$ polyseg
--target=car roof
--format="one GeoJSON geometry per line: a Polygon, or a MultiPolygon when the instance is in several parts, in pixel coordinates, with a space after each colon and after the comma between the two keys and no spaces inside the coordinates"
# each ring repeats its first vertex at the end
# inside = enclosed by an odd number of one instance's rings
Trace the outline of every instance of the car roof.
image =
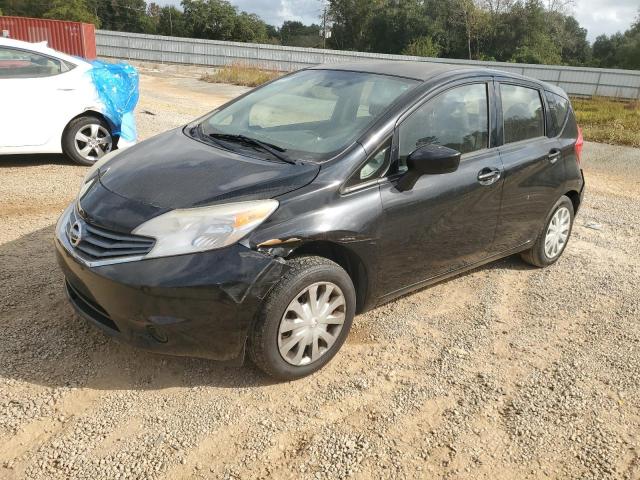
{"type": "Polygon", "coordinates": [[[342,63],[320,64],[310,69],[318,69],[348,71],[378,74],[403,77],[425,82],[439,76],[446,76],[447,72],[452,75],[465,74],[472,76],[487,75],[533,82],[554,93],[567,97],[567,95],[561,88],[536,79],[505,71],[486,67],[465,66],[438,62],[418,61],[402,61],[388,60],[386,61],[366,61],[342,63]]]}
{"type": "Polygon", "coordinates": [[[37,53],[41,53],[45,55],[52,56],[65,61],[70,62],[76,65],[81,64],[89,65],[89,62],[81,58],[72,56],[48,47],[47,41],[45,41],[34,43],[8,38],[0,37],[0,46],[32,51],[37,53]]]}

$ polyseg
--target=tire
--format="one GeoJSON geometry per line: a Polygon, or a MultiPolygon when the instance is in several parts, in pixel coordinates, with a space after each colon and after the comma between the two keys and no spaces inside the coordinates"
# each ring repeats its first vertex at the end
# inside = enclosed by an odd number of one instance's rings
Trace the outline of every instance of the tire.
{"type": "MultiPolygon", "coordinates": [[[[257,367],[269,375],[281,380],[295,380],[314,373],[326,365],[336,354],[346,339],[355,314],[356,298],[354,286],[347,272],[334,262],[322,257],[307,256],[295,258],[289,261],[290,269],[268,295],[264,302],[248,340],[248,349],[250,357],[257,367]],[[326,311],[338,305],[328,316],[317,315],[317,319],[303,320],[302,315],[297,314],[290,309],[295,302],[302,307],[310,305],[311,291],[318,299],[316,313],[326,311]],[[287,353],[287,361],[280,348],[285,349],[297,339],[301,339],[287,353]],[[289,325],[305,323],[288,332],[280,332],[281,322],[285,331],[289,325]],[[303,352],[302,364],[295,364],[301,348],[303,352]],[[338,321],[344,316],[341,326],[327,323],[338,321]],[[306,339],[311,339],[311,344],[302,348],[306,339]],[[324,338],[335,338],[331,346],[324,338]],[[342,298],[345,305],[339,305],[342,298]],[[326,297],[326,302],[320,302],[326,297]]],[[[310,312],[309,308],[296,311],[310,312]]]]}
{"type": "MultiPolygon", "coordinates": [[[[521,258],[528,264],[542,268],[551,265],[557,261],[563,253],[570,238],[572,230],[574,218],[574,211],[573,204],[569,198],[563,195],[556,203],[550,211],[545,220],[544,228],[534,244],[530,249],[521,253],[521,258]],[[566,212],[568,212],[568,224],[566,227],[566,238],[554,253],[553,251],[549,254],[546,246],[546,242],[552,228],[556,228],[551,225],[556,215],[566,218],[566,212]]],[[[563,225],[561,220],[556,220],[556,225],[563,225]]],[[[564,227],[559,230],[565,231],[564,227]]]]}
{"type": "Polygon", "coordinates": [[[65,155],[76,163],[86,166],[91,166],[104,155],[114,149],[118,140],[112,136],[111,128],[107,122],[102,119],[92,115],[87,115],[72,120],[63,132],[62,141],[62,149],[65,155]],[[82,142],[82,140],[76,140],[76,136],[82,136],[90,141],[95,141],[96,145],[93,147],[87,142],[82,142]],[[87,153],[83,154],[83,148],[89,149],[87,153]]]}

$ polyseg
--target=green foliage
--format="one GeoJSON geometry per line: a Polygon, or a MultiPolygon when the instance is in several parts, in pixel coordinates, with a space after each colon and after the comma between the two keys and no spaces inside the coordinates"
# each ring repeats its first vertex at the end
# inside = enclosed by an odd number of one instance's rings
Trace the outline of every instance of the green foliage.
{"type": "Polygon", "coordinates": [[[4,13],[4,15],[13,16],[26,16],[39,18],[43,16],[49,5],[41,0],[0,0],[0,8],[4,13]]]}
{"type": "Polygon", "coordinates": [[[247,42],[258,42],[267,40],[267,31],[266,24],[256,15],[243,12],[238,13],[238,9],[226,0],[182,0],[185,25],[188,25],[192,37],[221,40],[231,40],[247,42]]]}
{"type": "Polygon", "coordinates": [[[624,33],[617,33],[610,36],[602,35],[597,37],[594,43],[592,53],[592,62],[595,66],[609,68],[640,69],[640,29],[637,25],[624,33]]]}
{"type": "Polygon", "coordinates": [[[640,147],[640,109],[640,102],[636,101],[628,102],[623,102],[605,98],[573,98],[572,103],[575,110],[578,124],[582,127],[585,140],[607,143],[640,147]]]}
{"type": "Polygon", "coordinates": [[[101,28],[108,30],[127,31],[137,33],[149,33],[153,31],[151,19],[147,15],[147,6],[145,0],[92,0],[95,11],[101,22],[101,28]]]}
{"type": "Polygon", "coordinates": [[[333,25],[330,46],[339,49],[371,51],[384,53],[419,52],[450,58],[488,59],[500,61],[580,65],[589,64],[592,50],[586,38],[586,32],[573,17],[547,9],[541,0],[518,0],[511,2],[503,2],[500,8],[491,8],[496,2],[476,2],[472,0],[329,0],[329,12],[333,25]],[[425,43],[429,38],[435,49],[425,43]]]}
{"type": "Polygon", "coordinates": [[[420,36],[415,39],[404,49],[402,53],[406,55],[420,56],[425,57],[438,57],[440,50],[440,46],[433,41],[431,37],[420,36]]]}
{"type": "Polygon", "coordinates": [[[306,47],[311,48],[315,47],[318,48],[322,46],[322,38],[320,35],[321,27],[315,24],[307,26],[298,21],[285,21],[280,29],[276,34],[279,37],[281,45],[306,47]]]}
{"type": "Polygon", "coordinates": [[[50,5],[50,7],[43,15],[44,18],[91,23],[95,24],[98,28],[100,25],[100,21],[98,17],[89,10],[86,0],[53,0],[50,5]]]}
{"type": "MultiPolygon", "coordinates": [[[[608,36],[601,34],[591,46],[587,40],[587,33],[574,18],[561,9],[553,9],[554,2],[543,0],[326,0],[332,36],[327,41],[328,48],[386,53],[514,62],[595,66],[611,68],[640,69],[640,16],[628,31],[608,36]]],[[[255,15],[240,11],[227,0],[181,0],[182,10],[174,6],[159,6],[158,1],[134,0],[0,0],[0,8],[3,14],[96,22],[102,29],[188,37],[309,47],[321,47],[323,43],[318,24],[307,26],[295,21],[287,21],[279,28],[267,24],[255,15]]]]}

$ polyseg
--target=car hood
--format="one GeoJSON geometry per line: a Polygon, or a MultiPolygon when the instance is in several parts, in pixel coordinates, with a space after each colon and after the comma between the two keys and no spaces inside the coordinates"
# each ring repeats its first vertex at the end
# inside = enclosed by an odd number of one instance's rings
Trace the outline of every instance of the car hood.
{"type": "Polygon", "coordinates": [[[163,209],[187,208],[239,201],[273,198],[305,186],[315,178],[320,168],[315,164],[291,164],[254,158],[237,154],[201,142],[186,136],[180,128],[158,135],[120,153],[100,169],[100,181],[105,188],[120,196],[163,209]]]}

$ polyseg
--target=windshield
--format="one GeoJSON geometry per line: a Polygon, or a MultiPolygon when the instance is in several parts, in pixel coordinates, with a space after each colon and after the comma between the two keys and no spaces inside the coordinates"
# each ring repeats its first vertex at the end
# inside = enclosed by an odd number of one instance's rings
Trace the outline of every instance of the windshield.
{"type": "MultiPolygon", "coordinates": [[[[247,141],[247,139],[257,140],[277,150],[283,157],[304,160],[320,161],[330,158],[354,142],[396,99],[419,83],[415,80],[367,73],[329,70],[305,70],[278,80],[255,91],[225,108],[214,112],[201,123],[201,134],[215,143],[233,150],[248,149],[257,154],[256,144],[247,141]]],[[[259,153],[269,156],[262,148],[259,153]]]]}

